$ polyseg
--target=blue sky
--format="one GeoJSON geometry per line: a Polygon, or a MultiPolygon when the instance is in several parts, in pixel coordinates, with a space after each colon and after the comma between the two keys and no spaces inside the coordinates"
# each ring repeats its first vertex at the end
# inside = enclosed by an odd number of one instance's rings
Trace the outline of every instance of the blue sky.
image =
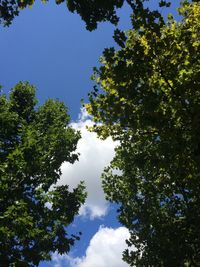
{"type": "MultiPolygon", "coordinates": [[[[85,25],[78,15],[69,13],[64,3],[58,6],[51,0],[46,5],[38,1],[32,8],[28,8],[22,11],[19,17],[17,17],[9,28],[0,28],[1,36],[1,45],[0,43],[1,59],[1,84],[4,88],[9,89],[20,80],[28,81],[36,86],[38,90],[38,96],[42,102],[49,97],[62,99],[69,107],[72,118],[76,119],[80,109],[80,98],[87,98],[87,94],[92,87],[89,77],[91,76],[93,67],[97,65],[98,60],[101,55],[104,48],[115,45],[112,38],[114,27],[109,23],[104,23],[100,25],[96,31],[90,32],[85,29],[85,25]]],[[[122,12],[122,23],[124,26],[129,24],[129,18],[125,15],[127,8],[122,12]]]]}
{"type": "MultiPolygon", "coordinates": [[[[65,102],[69,108],[69,112],[73,122],[73,127],[81,131],[82,137],[77,149],[81,154],[79,162],[73,165],[63,164],[62,169],[63,174],[59,183],[63,184],[68,183],[72,189],[81,180],[85,180],[88,192],[88,199],[80,214],[69,228],[70,232],[74,233],[82,231],[82,239],[75,244],[68,256],[61,257],[54,255],[52,261],[41,263],[40,267],[107,267],[125,267],[129,265],[121,261],[121,253],[125,246],[124,240],[128,237],[128,230],[120,226],[116,219],[116,206],[111,206],[105,201],[100,182],[100,176],[103,169],[113,157],[115,145],[111,139],[104,141],[98,140],[95,134],[86,132],[85,126],[92,123],[81,108],[81,99],[87,100],[87,94],[92,88],[93,84],[90,80],[93,67],[98,65],[98,60],[104,48],[116,45],[112,38],[114,27],[109,23],[101,23],[96,31],[90,32],[85,29],[85,25],[78,15],[69,13],[64,4],[58,6],[52,1],[46,4],[38,2],[30,9],[25,9],[9,28],[0,27],[0,56],[1,60],[0,67],[1,78],[0,83],[3,87],[3,91],[8,92],[18,81],[27,81],[36,86],[37,90],[37,95],[41,104],[48,98],[57,98],[65,102]]],[[[120,29],[126,29],[130,28],[129,9],[125,6],[120,12],[120,29]]]]}

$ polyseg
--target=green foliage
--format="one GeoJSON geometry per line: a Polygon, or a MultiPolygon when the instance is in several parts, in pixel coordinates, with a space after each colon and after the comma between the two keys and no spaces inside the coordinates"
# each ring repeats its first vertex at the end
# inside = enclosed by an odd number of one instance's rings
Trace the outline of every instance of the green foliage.
{"type": "MultiPolygon", "coordinates": [[[[132,20],[134,27],[139,27],[140,24],[143,23],[156,27],[164,22],[162,16],[158,10],[151,10],[144,5],[148,0],[92,0],[55,0],[56,4],[60,4],[66,2],[67,7],[70,12],[75,12],[80,15],[82,19],[86,22],[86,27],[88,30],[92,30],[96,28],[98,22],[104,21],[108,21],[116,25],[120,18],[117,15],[117,9],[122,7],[125,2],[130,6],[133,12],[132,20]],[[160,23],[157,22],[160,21],[160,23]]],[[[35,0],[0,0],[0,22],[7,26],[10,25],[15,16],[18,16],[21,9],[23,9],[34,4],[35,0]]],[[[154,0],[154,4],[157,3],[161,7],[165,6],[166,7],[170,7],[170,1],[154,0]]],[[[40,0],[45,3],[49,0],[40,0]]]]}
{"type": "Polygon", "coordinates": [[[79,157],[73,152],[81,135],[68,126],[70,118],[67,114],[67,110],[64,104],[56,100],[49,100],[42,106],[36,108],[35,88],[27,83],[19,83],[12,89],[9,100],[4,94],[0,96],[0,267],[17,266],[37,266],[41,260],[46,260],[50,259],[50,253],[57,251],[62,254],[69,251],[74,242],[80,236],[68,236],[66,228],[73,220],[85,198],[84,187],[82,183],[70,193],[67,186],[55,186],[55,184],[60,177],[61,173],[60,166],[65,161],[72,163],[79,157]]]}
{"type": "Polygon", "coordinates": [[[100,88],[95,87],[93,92],[89,94],[90,102],[86,107],[89,113],[94,116],[96,124],[93,128],[102,139],[110,135],[121,143],[116,150],[116,156],[103,174],[103,186],[109,200],[119,204],[119,221],[129,229],[131,236],[127,242],[130,248],[124,252],[124,260],[132,266],[165,266],[200,266],[200,134],[200,97],[199,84],[200,70],[199,66],[200,60],[199,56],[200,42],[199,38],[200,28],[200,5],[197,3],[189,4],[186,0],[179,10],[182,20],[178,23],[172,17],[156,32],[150,27],[142,25],[136,30],[127,31],[127,39],[124,48],[116,52],[113,48],[105,50],[101,60],[102,66],[95,70],[93,78],[98,84],[100,88]],[[134,246],[136,250],[130,247],[134,246]]]}
{"type": "MultiPolygon", "coordinates": [[[[107,20],[115,24],[118,22],[118,18],[116,14],[116,8],[120,8],[123,4],[124,0],[97,0],[93,1],[87,0],[55,0],[56,4],[60,4],[66,2],[67,7],[70,12],[77,12],[86,23],[87,29],[91,30],[97,28],[97,22],[101,21],[105,21],[107,20]]],[[[19,15],[20,10],[24,9],[24,8],[32,6],[36,0],[0,0],[0,22],[7,26],[11,24],[14,17],[19,15]]],[[[40,0],[45,3],[49,0],[40,0]]]]}

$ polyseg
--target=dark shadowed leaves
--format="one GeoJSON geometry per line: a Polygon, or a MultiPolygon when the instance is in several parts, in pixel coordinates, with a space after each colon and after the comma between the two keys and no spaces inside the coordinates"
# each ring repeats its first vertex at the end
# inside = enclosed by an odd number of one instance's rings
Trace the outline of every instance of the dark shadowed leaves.
{"type": "Polygon", "coordinates": [[[66,228],[73,220],[85,198],[84,188],[83,184],[79,184],[73,191],[69,191],[67,186],[54,186],[61,175],[60,165],[65,161],[72,163],[78,158],[78,154],[74,153],[80,134],[68,126],[70,119],[67,113],[67,109],[63,103],[56,100],[49,100],[40,107],[36,106],[37,101],[35,97],[35,88],[27,83],[18,83],[11,91],[9,100],[5,95],[0,95],[0,266],[4,267],[13,266],[38,266],[39,262],[43,260],[49,260],[52,252],[67,253],[79,235],[68,235],[66,228]]]}
{"type": "Polygon", "coordinates": [[[127,40],[121,50],[107,49],[101,59],[102,66],[95,70],[93,78],[100,87],[90,94],[90,104],[86,105],[88,112],[93,115],[96,124],[93,128],[102,139],[110,135],[121,143],[116,150],[116,155],[110,166],[105,171],[103,175],[103,186],[108,199],[119,204],[119,221],[129,229],[131,236],[128,242],[129,247],[134,246],[136,250],[129,249],[124,254],[124,260],[132,266],[178,266],[200,266],[200,176],[200,93],[199,89],[200,83],[199,53],[200,43],[199,35],[200,29],[200,7],[199,3],[191,4],[186,1],[179,10],[182,20],[178,23],[172,18],[164,25],[159,24],[159,32],[150,21],[146,27],[145,23],[136,30],[127,31],[127,40]]]}

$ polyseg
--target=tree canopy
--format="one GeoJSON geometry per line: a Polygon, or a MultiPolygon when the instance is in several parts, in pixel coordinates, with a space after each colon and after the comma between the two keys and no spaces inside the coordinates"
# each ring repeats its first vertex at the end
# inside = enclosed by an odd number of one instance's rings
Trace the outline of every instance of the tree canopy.
{"type": "Polygon", "coordinates": [[[94,118],[96,124],[93,128],[102,139],[110,135],[114,140],[118,140],[120,144],[116,149],[116,156],[103,174],[103,187],[109,201],[119,204],[119,221],[129,229],[131,236],[127,242],[129,249],[123,253],[124,260],[132,266],[165,266],[200,266],[200,260],[200,166],[200,97],[199,84],[200,70],[199,65],[200,61],[199,54],[200,42],[199,38],[200,26],[200,3],[190,3],[185,0],[179,11],[182,21],[176,22],[171,15],[167,22],[161,27],[159,32],[154,31],[151,27],[140,26],[137,30],[130,30],[126,32],[127,42],[124,41],[121,49],[117,51],[113,48],[106,49],[101,60],[102,66],[95,70],[93,78],[98,84],[89,95],[90,103],[86,105],[87,110],[94,118]]]}
{"type": "MultiPolygon", "coordinates": [[[[150,21],[152,25],[153,21],[159,22],[157,20],[163,21],[162,17],[158,10],[151,10],[144,4],[149,0],[92,0],[55,0],[56,4],[60,4],[65,2],[69,11],[75,13],[79,14],[86,24],[86,28],[89,30],[92,30],[96,28],[98,22],[108,21],[116,25],[119,20],[117,13],[117,9],[122,7],[125,2],[130,6],[133,12],[132,20],[135,28],[141,23],[141,21],[146,23],[150,21]]],[[[34,4],[35,0],[0,0],[0,22],[7,26],[11,24],[14,18],[19,15],[20,10],[25,8],[34,4]]],[[[161,6],[170,6],[170,1],[160,0],[153,1],[157,3],[161,6]]],[[[45,3],[49,0],[40,0],[45,3]]],[[[154,24],[158,26],[158,23],[154,24]]]]}
{"type": "Polygon", "coordinates": [[[37,266],[41,260],[49,260],[52,252],[64,253],[69,251],[70,247],[74,244],[75,240],[79,238],[80,234],[68,235],[66,228],[73,220],[85,198],[84,187],[81,183],[73,191],[69,191],[67,186],[54,186],[61,175],[60,165],[65,161],[72,163],[78,159],[78,155],[74,153],[80,134],[68,126],[70,118],[67,113],[67,109],[63,103],[56,100],[48,100],[41,107],[36,106],[35,88],[27,83],[18,83],[11,91],[9,100],[5,95],[0,95],[0,206],[0,266],[4,267],[13,266],[37,266]]]}

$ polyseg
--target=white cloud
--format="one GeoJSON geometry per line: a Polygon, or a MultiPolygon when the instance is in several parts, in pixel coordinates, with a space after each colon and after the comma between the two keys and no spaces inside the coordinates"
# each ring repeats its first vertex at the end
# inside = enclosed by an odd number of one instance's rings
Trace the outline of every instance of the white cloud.
{"type": "Polygon", "coordinates": [[[57,184],[68,184],[71,189],[77,186],[77,185],[82,179],[85,183],[88,196],[85,205],[81,207],[80,211],[80,215],[88,215],[92,219],[96,217],[100,217],[106,215],[108,208],[108,203],[105,199],[103,191],[101,185],[101,178],[100,178],[104,168],[109,164],[112,159],[114,155],[114,150],[115,144],[111,138],[108,138],[104,141],[97,138],[97,134],[89,132],[86,128],[86,126],[92,126],[92,121],[88,116],[85,110],[83,109],[79,117],[78,121],[71,124],[74,129],[81,131],[82,137],[79,142],[76,150],[80,153],[79,160],[73,164],[65,163],[62,166],[62,175],[60,180],[57,184]]]}
{"type": "Polygon", "coordinates": [[[126,267],[129,265],[122,260],[122,253],[127,246],[125,240],[129,238],[128,230],[124,227],[120,227],[116,229],[100,227],[99,231],[93,236],[87,249],[85,257],[76,259],[74,260],[75,265],[71,267],[108,267],[106,266],[113,267],[126,267]]]}
{"type": "Polygon", "coordinates": [[[128,267],[129,265],[122,260],[122,253],[127,247],[125,240],[129,238],[129,234],[128,230],[124,227],[120,227],[116,229],[104,227],[100,227],[97,233],[93,236],[87,249],[84,257],[80,258],[73,258],[69,256],[65,255],[61,256],[57,254],[54,254],[53,259],[54,263],[55,263],[54,267],[66,266],[75,267],[128,267]]]}
{"type": "Polygon", "coordinates": [[[108,267],[106,266],[113,267],[126,267],[129,265],[122,260],[122,253],[127,246],[125,240],[129,238],[129,234],[128,230],[124,227],[120,227],[116,229],[109,228],[105,227],[100,227],[98,232],[93,236],[88,247],[86,251],[86,255],[83,257],[74,259],[73,263],[71,259],[71,267],[108,267]]]}
{"type": "Polygon", "coordinates": [[[66,254],[61,255],[56,252],[54,253],[53,254],[51,258],[51,261],[48,266],[57,267],[67,267],[65,266],[69,267],[69,266],[71,267],[71,261],[72,263],[70,256],[69,256],[66,254]]]}

